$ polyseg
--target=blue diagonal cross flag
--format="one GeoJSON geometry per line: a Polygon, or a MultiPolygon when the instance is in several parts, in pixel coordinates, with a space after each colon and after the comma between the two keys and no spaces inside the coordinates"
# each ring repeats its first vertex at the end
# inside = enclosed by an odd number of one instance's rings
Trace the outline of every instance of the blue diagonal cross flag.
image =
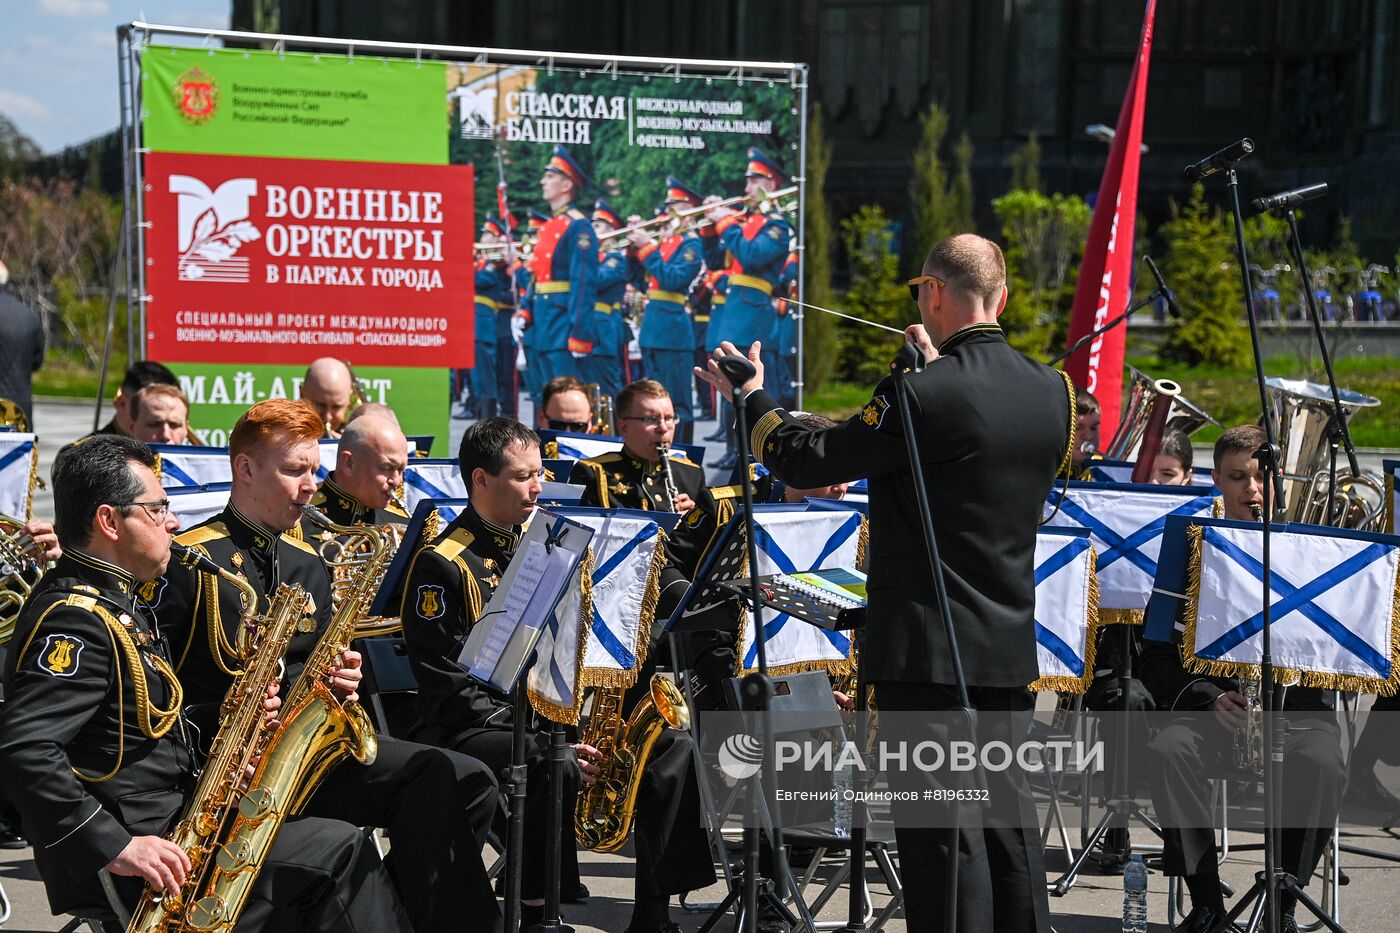
{"type": "Polygon", "coordinates": [[[31,514],[34,487],[38,458],[38,444],[33,433],[5,432],[0,434],[0,513],[20,521],[27,521],[31,514]]]}
{"type": "MultiPolygon", "coordinates": [[[[1400,537],[1297,524],[1279,525],[1271,536],[1269,593],[1271,649],[1275,667],[1297,675],[1303,685],[1352,691],[1391,693],[1400,681],[1393,647],[1400,630],[1396,585],[1400,585],[1400,537]]],[[[1187,664],[1200,673],[1231,673],[1260,664],[1264,601],[1261,526],[1251,523],[1204,520],[1187,532],[1190,547],[1198,550],[1187,579],[1188,608],[1184,614],[1184,641],[1194,656],[1187,664]]]]}
{"type": "Polygon", "coordinates": [[[196,486],[184,486],[164,487],[170,502],[171,512],[179,519],[181,529],[191,528],[220,513],[226,506],[230,496],[231,483],[213,483],[196,486]]]}
{"type": "MultiPolygon", "coordinates": [[[[755,510],[755,541],[759,560],[758,576],[844,567],[858,570],[864,547],[866,520],[859,512],[821,509],[798,511],[769,505],[755,510]]],[[[781,673],[820,670],[839,675],[850,671],[852,641],[846,634],[817,627],[778,611],[762,610],[762,635],[770,671],[781,673]]],[[[757,648],[752,614],[745,612],[741,620],[740,671],[757,669],[757,648]]]]}
{"type": "Polygon", "coordinates": [[[151,448],[158,456],[160,481],[163,487],[198,486],[212,484],[228,483],[232,481],[232,470],[228,447],[152,444],[151,448]]]}
{"type": "Polygon", "coordinates": [[[1044,514],[1049,516],[1044,527],[1088,529],[1097,555],[1096,571],[1099,587],[1099,609],[1142,610],[1148,605],[1163,533],[1168,518],[1176,516],[1212,516],[1215,497],[1197,487],[1071,482],[1061,498],[1062,490],[1057,487],[1048,495],[1044,514]]]}
{"type": "Polygon", "coordinates": [[[569,517],[594,529],[594,562],[591,579],[592,623],[584,649],[579,674],[582,686],[623,686],[633,684],[647,652],[664,555],[662,530],[655,521],[626,511],[568,509],[569,517]]]}
{"type": "Polygon", "coordinates": [[[1037,536],[1035,555],[1035,634],[1040,677],[1031,687],[1035,690],[1052,690],[1083,693],[1093,678],[1090,649],[1097,624],[1097,585],[1095,577],[1095,555],[1087,529],[1042,529],[1037,536]]]}
{"type": "MultiPolygon", "coordinates": [[[[457,459],[441,458],[418,458],[410,460],[404,472],[404,502],[406,511],[413,514],[419,502],[428,499],[466,499],[468,493],[457,459]]],[[[455,519],[460,509],[453,507],[444,507],[439,511],[449,522],[455,519]]]]}

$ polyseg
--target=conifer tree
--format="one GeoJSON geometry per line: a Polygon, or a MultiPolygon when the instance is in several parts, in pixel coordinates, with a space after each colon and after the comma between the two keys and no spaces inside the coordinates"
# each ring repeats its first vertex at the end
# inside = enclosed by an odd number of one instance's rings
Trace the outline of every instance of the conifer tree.
{"type": "Polygon", "coordinates": [[[1242,287],[1232,230],[1224,214],[1205,205],[1203,185],[1195,184],[1186,205],[1170,204],[1171,218],[1161,229],[1165,252],[1161,270],[1174,289],[1183,316],[1169,334],[1160,351],[1165,358],[1194,365],[1205,364],[1226,367],[1243,367],[1249,363],[1250,354],[1247,333],[1243,321],[1242,287]]]}

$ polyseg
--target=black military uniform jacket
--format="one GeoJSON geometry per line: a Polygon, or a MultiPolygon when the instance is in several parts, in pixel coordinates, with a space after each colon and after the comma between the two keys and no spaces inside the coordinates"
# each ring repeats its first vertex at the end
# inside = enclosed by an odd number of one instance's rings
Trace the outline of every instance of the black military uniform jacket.
{"type": "MultiPolygon", "coordinates": [[[[406,525],[410,519],[407,513],[393,505],[382,509],[370,507],[359,502],[336,483],[336,472],[332,471],[318,488],[310,503],[319,509],[333,522],[344,525],[363,524],[367,525],[400,524],[406,525]]],[[[325,531],[305,517],[299,525],[302,539],[309,542],[317,540],[325,531]]]]}
{"type": "Polygon", "coordinates": [[[179,811],[194,763],[176,715],[178,683],[164,657],[154,624],[132,601],[136,583],[128,572],[70,547],[36,587],[19,620],[4,678],[6,701],[0,709],[0,773],[6,798],[18,807],[55,914],[105,904],[96,873],[123,851],[134,835],[163,834],[179,811]],[[138,689],[149,693],[146,703],[138,699],[138,689]]]}
{"type": "Polygon", "coordinates": [[[522,529],[500,527],[484,519],[469,506],[430,544],[416,552],[404,585],[401,616],[409,660],[419,685],[418,702],[419,721],[411,737],[416,741],[450,748],[459,747],[466,737],[480,729],[511,729],[512,700],[474,680],[455,661],[470,630],[490,600],[519,543],[522,529]]]}
{"type": "MultiPolygon", "coordinates": [[[[576,462],[571,472],[568,483],[585,487],[579,503],[583,507],[626,508],[661,511],[669,511],[665,488],[664,467],[659,460],[653,464],[625,448],[576,462]]],[[[709,501],[704,469],[686,458],[670,459],[673,480],[679,493],[687,494],[699,505],[706,505],[709,501]]]]}
{"type": "MultiPolygon", "coordinates": [[[[201,552],[222,567],[247,580],[259,595],[259,611],[267,611],[268,598],[282,582],[300,584],[309,594],[308,604],[287,651],[283,688],[295,681],[331,619],[332,607],[329,571],[311,546],[286,534],[279,534],[261,526],[230,504],[217,516],[175,537],[178,542],[201,552]]],[[[212,633],[222,632],[229,645],[234,645],[239,625],[241,604],[238,590],[226,582],[173,563],[164,577],[153,585],[149,601],[170,641],[177,669],[187,692],[187,703],[193,705],[220,704],[233,679],[224,669],[242,666],[210,645],[212,633]]],[[[206,710],[199,723],[207,730],[209,721],[206,710]]],[[[205,735],[204,745],[213,737],[205,735]]]]}
{"type": "MultiPolygon", "coordinates": [[[[1073,389],[1060,374],[1012,349],[996,324],[966,326],[943,342],[938,359],[907,377],[918,410],[912,413],[967,684],[990,687],[1022,687],[1038,677],[1034,630],[1033,556],[1039,517],[1058,470],[1064,469],[1073,429],[1073,389]]],[[[869,606],[862,661],[869,682],[953,683],[954,678],[926,564],[926,549],[901,426],[896,385],[887,377],[858,415],[832,428],[814,431],[780,408],[767,392],[752,392],[745,401],[755,456],[786,485],[809,488],[868,477],[870,507],[869,606]]]]}

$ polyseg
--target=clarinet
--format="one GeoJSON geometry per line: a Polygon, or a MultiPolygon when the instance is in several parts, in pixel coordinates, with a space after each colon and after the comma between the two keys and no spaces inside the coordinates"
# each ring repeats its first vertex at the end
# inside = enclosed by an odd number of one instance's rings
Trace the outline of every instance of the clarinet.
{"type": "Polygon", "coordinates": [[[675,505],[679,492],[674,481],[669,455],[670,449],[668,444],[660,443],[658,447],[664,482],[664,489],[667,501],[667,511],[675,511],[675,505]]]}

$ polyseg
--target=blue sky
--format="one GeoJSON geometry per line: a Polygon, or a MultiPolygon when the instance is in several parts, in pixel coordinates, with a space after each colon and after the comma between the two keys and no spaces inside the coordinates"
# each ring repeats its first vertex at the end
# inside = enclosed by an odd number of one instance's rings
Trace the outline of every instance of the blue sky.
{"type": "Polygon", "coordinates": [[[139,20],[166,25],[227,28],[231,3],[223,0],[0,0],[0,110],[47,153],[86,140],[115,128],[119,121],[115,28],[118,24],[139,20]]]}

